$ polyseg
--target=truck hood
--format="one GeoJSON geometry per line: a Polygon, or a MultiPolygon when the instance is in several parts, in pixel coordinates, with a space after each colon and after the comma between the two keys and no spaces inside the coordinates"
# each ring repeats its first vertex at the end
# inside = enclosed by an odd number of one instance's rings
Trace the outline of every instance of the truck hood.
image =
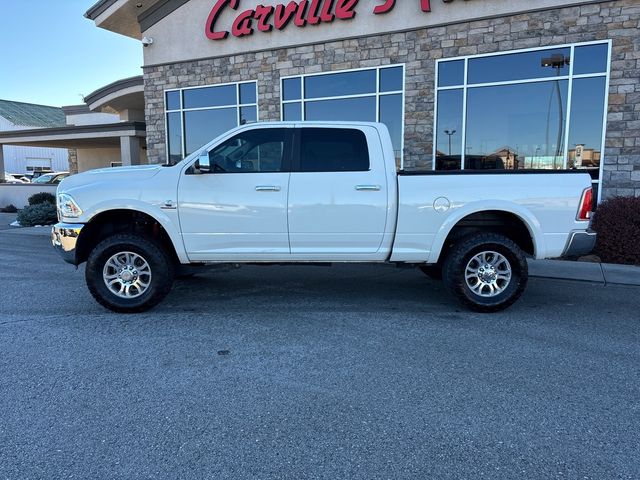
{"type": "Polygon", "coordinates": [[[131,182],[135,183],[149,179],[155,176],[163,167],[160,165],[141,165],[139,166],[115,167],[92,170],[67,177],[60,184],[58,188],[58,192],[65,192],[75,188],[97,183],[109,183],[114,181],[121,182],[131,182]]]}

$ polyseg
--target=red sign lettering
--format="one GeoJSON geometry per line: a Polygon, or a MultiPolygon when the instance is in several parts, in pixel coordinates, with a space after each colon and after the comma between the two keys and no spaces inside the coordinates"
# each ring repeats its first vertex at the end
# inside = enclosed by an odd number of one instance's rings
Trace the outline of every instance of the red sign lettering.
{"type": "Polygon", "coordinates": [[[212,40],[221,40],[227,38],[229,32],[225,31],[221,32],[215,32],[214,30],[216,22],[223,8],[228,5],[233,9],[237,9],[238,5],[238,0],[218,0],[212,9],[207,20],[206,26],[205,33],[208,38],[212,40]]]}
{"type": "Polygon", "coordinates": [[[356,16],[355,7],[359,0],[338,0],[335,9],[335,14],[337,18],[342,20],[351,19],[356,16]]]}
{"type": "MultiPolygon", "coordinates": [[[[231,32],[233,36],[240,37],[252,35],[256,29],[261,32],[269,32],[274,29],[283,30],[292,20],[297,27],[304,27],[307,23],[311,25],[317,25],[321,23],[332,23],[335,19],[348,20],[355,18],[357,5],[359,0],[292,0],[285,4],[278,4],[274,6],[266,6],[259,4],[255,8],[242,11],[232,23],[231,32]]],[[[228,38],[229,30],[216,30],[216,23],[226,7],[236,11],[239,7],[240,0],[217,0],[208,16],[205,27],[205,35],[212,40],[222,40],[228,38]]],[[[387,13],[394,9],[397,0],[381,0],[382,4],[375,7],[373,13],[377,15],[387,13]]],[[[431,12],[430,0],[420,0],[422,12],[431,12]]]]}
{"type": "Polygon", "coordinates": [[[376,6],[373,11],[374,14],[382,14],[387,13],[392,10],[395,6],[395,1],[397,0],[385,0],[385,4],[378,6],[376,6]]]}
{"type": "Polygon", "coordinates": [[[304,16],[307,6],[307,0],[302,0],[297,6],[297,10],[296,15],[294,20],[294,24],[298,27],[303,27],[305,26],[307,21],[305,17],[304,16]]]}
{"type": "Polygon", "coordinates": [[[263,32],[267,32],[271,31],[273,27],[268,21],[274,10],[274,6],[267,6],[257,5],[255,12],[255,18],[258,22],[258,30],[263,32]]]}
{"type": "Polygon", "coordinates": [[[275,9],[274,18],[274,27],[278,30],[282,30],[287,26],[294,16],[297,10],[297,3],[291,0],[286,6],[281,4],[276,5],[275,9]]]}
{"type": "Polygon", "coordinates": [[[232,34],[237,37],[240,37],[250,35],[253,33],[252,22],[252,18],[255,12],[254,10],[246,10],[241,13],[234,21],[232,27],[232,34]]]}
{"type": "MultiPolygon", "coordinates": [[[[374,14],[382,14],[390,12],[395,6],[397,0],[384,0],[385,3],[374,8],[374,14]]],[[[421,8],[423,12],[430,12],[431,10],[430,4],[430,0],[421,0],[421,8]]],[[[444,0],[445,2],[448,0],[444,0]]]]}

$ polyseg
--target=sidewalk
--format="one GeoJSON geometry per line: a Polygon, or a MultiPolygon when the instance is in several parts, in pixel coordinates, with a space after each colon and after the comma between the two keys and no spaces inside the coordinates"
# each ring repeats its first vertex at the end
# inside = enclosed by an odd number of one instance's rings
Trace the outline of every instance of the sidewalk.
{"type": "Polygon", "coordinates": [[[529,260],[529,275],[533,277],[538,277],[571,280],[585,281],[606,284],[616,284],[640,286],[640,267],[635,266],[612,264],[555,260],[529,260]]]}

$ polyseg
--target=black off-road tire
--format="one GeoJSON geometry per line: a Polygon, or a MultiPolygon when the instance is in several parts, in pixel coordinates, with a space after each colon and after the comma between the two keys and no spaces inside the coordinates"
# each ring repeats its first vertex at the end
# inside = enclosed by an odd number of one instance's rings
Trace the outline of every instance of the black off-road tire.
{"type": "Polygon", "coordinates": [[[487,313],[501,311],[512,305],[522,294],[528,282],[528,267],[525,255],[515,242],[502,235],[491,233],[479,233],[464,238],[459,241],[448,251],[443,264],[443,281],[446,288],[464,305],[474,311],[487,313]],[[468,264],[474,256],[485,251],[497,252],[508,260],[511,268],[511,280],[502,292],[492,297],[486,297],[476,294],[469,286],[465,278],[465,272],[468,264]]]}
{"type": "Polygon", "coordinates": [[[97,302],[114,312],[125,313],[139,313],[150,309],[162,301],[171,290],[175,275],[175,264],[173,259],[163,247],[149,238],[138,234],[116,234],[103,240],[91,251],[86,264],[85,276],[88,289],[97,302]],[[132,252],[143,257],[149,265],[152,274],[149,287],[142,295],[134,298],[121,298],[110,291],[103,279],[103,270],[106,263],[116,253],[125,251],[132,252]]]}
{"type": "Polygon", "coordinates": [[[441,281],[443,277],[442,268],[439,264],[431,264],[427,265],[423,265],[419,266],[420,271],[424,274],[431,279],[441,281]]]}

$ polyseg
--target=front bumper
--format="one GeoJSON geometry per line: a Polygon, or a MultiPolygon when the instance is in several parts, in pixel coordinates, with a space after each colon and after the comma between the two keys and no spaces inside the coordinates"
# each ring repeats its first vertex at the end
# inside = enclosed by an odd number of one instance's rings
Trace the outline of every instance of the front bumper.
{"type": "Polygon", "coordinates": [[[70,264],[77,265],[76,254],[76,248],[77,240],[84,225],[80,224],[57,223],[52,228],[51,236],[53,247],[64,260],[70,264]]]}
{"type": "Polygon", "coordinates": [[[592,252],[595,246],[596,240],[596,232],[592,230],[575,231],[571,233],[563,254],[564,257],[579,256],[586,255],[592,252]]]}

